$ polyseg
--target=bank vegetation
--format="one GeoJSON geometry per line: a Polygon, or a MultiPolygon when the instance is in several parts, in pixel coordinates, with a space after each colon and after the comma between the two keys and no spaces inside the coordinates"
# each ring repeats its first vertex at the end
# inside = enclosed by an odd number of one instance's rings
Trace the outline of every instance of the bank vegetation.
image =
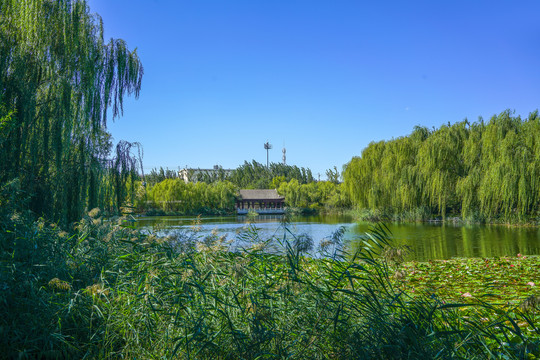
{"type": "Polygon", "coordinates": [[[345,187],[355,208],[362,210],[365,215],[376,218],[382,215],[414,220],[455,217],[474,222],[540,223],[540,120],[537,110],[524,119],[512,115],[511,111],[505,111],[487,121],[470,122],[466,120],[432,129],[417,126],[410,135],[386,141],[372,142],[362,152],[361,156],[353,158],[347,165],[344,174],[345,187]]]}

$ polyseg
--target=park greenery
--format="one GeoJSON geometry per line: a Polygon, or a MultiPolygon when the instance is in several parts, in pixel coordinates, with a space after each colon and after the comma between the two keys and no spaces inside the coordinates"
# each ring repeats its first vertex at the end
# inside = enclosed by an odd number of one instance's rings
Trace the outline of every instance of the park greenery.
{"type": "Polygon", "coordinates": [[[524,121],[505,112],[486,123],[459,123],[431,131],[419,127],[408,137],[372,144],[347,166],[342,184],[336,167],[327,174],[330,181],[314,181],[311,171],[291,165],[245,163],[227,180],[187,183],[167,171],[151,173],[147,182],[142,172],[140,144],[119,141],[114,149],[106,121],[122,114],[123,98],[140,92],[143,70],[140,59],[121,39],[104,40],[102,20],[81,0],[0,0],[0,350],[0,358],[56,358],[317,359],[487,359],[537,359],[540,355],[538,257],[516,255],[511,258],[435,261],[425,263],[403,262],[404,248],[393,247],[383,225],[377,225],[353,248],[345,246],[342,227],[314,247],[311,237],[291,231],[286,216],[279,232],[265,239],[250,223],[232,240],[214,233],[203,237],[196,222],[191,230],[166,235],[137,230],[133,215],[114,216],[151,206],[166,212],[195,213],[232,210],[238,188],[277,188],[293,207],[336,208],[354,206],[383,210],[410,211],[424,205],[428,214],[460,214],[482,218],[524,219],[538,214],[539,121],[536,112],[524,121]]]}
{"type": "Polygon", "coordinates": [[[280,182],[284,181],[288,182],[295,178],[301,184],[306,184],[314,182],[311,170],[303,167],[299,167],[295,165],[288,165],[280,163],[270,163],[268,167],[253,160],[251,163],[246,161],[240,166],[234,170],[229,180],[238,187],[244,189],[268,189],[277,188],[280,182]]]}
{"type": "MultiPolygon", "coordinates": [[[[449,218],[478,223],[492,222],[515,223],[540,223],[540,124],[537,110],[524,119],[513,116],[510,111],[505,111],[486,122],[482,119],[471,124],[468,120],[431,129],[417,126],[410,135],[386,141],[372,142],[362,152],[361,156],[355,157],[345,166],[342,174],[336,168],[327,170],[326,174],[329,181],[315,181],[309,169],[274,163],[267,167],[255,161],[248,162],[233,171],[232,175],[219,181],[230,181],[237,189],[244,188],[277,189],[290,208],[332,211],[351,209],[356,217],[365,220],[391,219],[398,221],[420,221],[449,218]],[[345,182],[340,182],[341,174],[345,182]]],[[[210,184],[219,180],[206,179],[210,184]]],[[[213,205],[207,204],[201,208],[207,209],[213,205]]],[[[234,206],[231,198],[230,210],[234,206]]]]}
{"type": "MultiPolygon", "coordinates": [[[[292,234],[284,223],[282,231],[267,239],[261,237],[257,229],[248,224],[237,237],[242,245],[231,252],[232,242],[216,233],[202,237],[195,222],[191,231],[171,234],[168,238],[142,233],[131,226],[133,218],[104,219],[95,208],[69,231],[42,219],[33,220],[30,213],[11,211],[17,204],[1,208],[2,245],[0,255],[3,266],[0,274],[2,313],[0,320],[0,347],[7,358],[142,358],[253,359],[262,358],[325,359],[414,359],[536,359],[540,354],[540,298],[537,289],[539,257],[438,261],[426,263],[402,263],[400,250],[390,248],[382,225],[365,235],[362,247],[348,253],[344,251],[341,229],[330,235],[314,250],[308,236],[292,234]],[[449,272],[457,281],[449,281],[449,272]]],[[[16,202],[20,200],[5,188],[1,201],[16,202]]]]}
{"type": "Polygon", "coordinates": [[[113,39],[105,41],[103,34],[103,25],[99,16],[92,14],[84,1],[0,0],[0,184],[15,182],[20,190],[29,195],[27,207],[35,213],[66,224],[80,219],[85,210],[98,206],[117,211],[124,201],[127,193],[125,184],[137,165],[132,155],[133,143],[119,142],[115,152],[111,154],[112,147],[111,136],[106,130],[107,121],[122,114],[124,97],[131,94],[138,96],[141,86],[143,68],[135,50],[131,52],[123,40],[113,39]]]}
{"type": "Polygon", "coordinates": [[[147,185],[147,189],[141,189],[140,196],[135,199],[135,205],[138,210],[146,213],[165,214],[228,214],[234,212],[237,193],[237,188],[231,183],[227,181],[220,181],[208,184],[204,182],[185,182],[181,179],[166,179],[154,185],[147,185]]]}
{"type": "Polygon", "coordinates": [[[285,197],[285,201],[288,206],[299,209],[308,209],[330,211],[334,211],[348,208],[350,204],[343,185],[329,181],[324,181],[312,182],[308,184],[301,184],[295,179],[288,182],[281,182],[277,189],[279,194],[285,197]]]}
{"type": "Polygon", "coordinates": [[[160,167],[159,169],[153,168],[150,173],[142,176],[141,180],[145,182],[145,185],[148,185],[152,186],[158,183],[167,179],[178,179],[178,172],[174,170],[166,169],[160,167]]]}
{"type": "MultiPolygon", "coordinates": [[[[328,170],[327,174],[332,181],[315,181],[312,176],[311,171],[302,167],[277,163],[272,163],[267,167],[255,161],[246,162],[227,176],[218,170],[213,175],[201,172],[200,177],[191,182],[184,182],[175,171],[167,169],[154,169],[143,179],[134,183],[136,191],[128,193],[126,200],[133,205],[136,212],[150,214],[182,214],[186,215],[209,214],[232,214],[235,210],[235,205],[240,189],[276,189],[280,195],[284,196],[286,202],[290,209],[317,211],[335,211],[348,208],[350,203],[343,185],[339,181],[339,172],[335,169],[328,170]]],[[[127,182],[128,189],[132,182],[127,182]]]]}
{"type": "Polygon", "coordinates": [[[353,205],[374,217],[383,214],[411,220],[423,220],[433,217],[459,216],[466,220],[477,222],[540,222],[540,119],[536,110],[525,119],[513,116],[510,111],[505,111],[486,122],[481,119],[477,122],[471,123],[467,120],[433,129],[417,126],[410,135],[387,141],[372,142],[362,152],[361,157],[354,157],[346,167],[344,174],[344,183],[353,205]]]}
{"type": "MultiPolygon", "coordinates": [[[[132,202],[135,212],[150,214],[178,214],[187,215],[210,214],[233,214],[240,187],[229,181],[218,181],[209,183],[203,182],[186,182],[179,178],[168,178],[152,185],[149,181],[144,188],[139,180],[135,182],[135,187],[139,190],[134,192],[133,200],[129,195],[127,200],[132,202]]],[[[308,209],[314,211],[334,211],[345,208],[349,205],[343,185],[327,181],[311,182],[307,184],[300,184],[297,179],[292,179],[287,183],[282,175],[273,179],[272,184],[284,198],[290,209],[308,209]]]]}

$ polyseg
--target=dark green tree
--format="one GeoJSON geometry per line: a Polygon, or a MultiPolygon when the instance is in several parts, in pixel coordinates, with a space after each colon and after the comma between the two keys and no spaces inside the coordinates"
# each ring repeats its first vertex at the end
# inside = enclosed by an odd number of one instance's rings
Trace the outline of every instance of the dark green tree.
{"type": "Polygon", "coordinates": [[[331,182],[337,184],[340,182],[340,173],[336,166],[335,165],[333,169],[327,169],[326,172],[327,179],[331,182]]]}

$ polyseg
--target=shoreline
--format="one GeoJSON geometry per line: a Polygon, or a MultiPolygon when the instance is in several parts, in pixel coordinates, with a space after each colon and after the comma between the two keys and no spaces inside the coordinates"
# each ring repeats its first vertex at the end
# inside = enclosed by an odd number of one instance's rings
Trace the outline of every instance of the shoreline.
{"type": "MultiPolygon", "coordinates": [[[[420,219],[405,219],[407,214],[393,214],[387,215],[363,214],[367,210],[347,209],[334,209],[290,208],[284,215],[302,216],[319,215],[341,215],[350,216],[356,222],[361,222],[376,223],[383,222],[392,223],[415,224],[421,223],[428,224],[449,224],[461,226],[472,225],[483,225],[490,226],[494,225],[512,227],[540,227],[540,220],[536,220],[530,219],[523,222],[512,222],[494,219],[487,221],[477,221],[464,219],[460,216],[451,216],[443,219],[438,216],[434,215],[434,218],[420,219]]],[[[135,213],[136,216],[231,216],[238,215],[235,211],[221,210],[214,211],[209,209],[208,211],[183,213],[179,212],[166,212],[161,210],[152,209],[135,213]]]]}

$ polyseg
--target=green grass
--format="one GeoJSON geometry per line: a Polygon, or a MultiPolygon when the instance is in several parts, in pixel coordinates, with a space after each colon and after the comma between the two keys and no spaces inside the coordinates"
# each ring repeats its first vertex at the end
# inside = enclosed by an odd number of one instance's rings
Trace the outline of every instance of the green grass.
{"type": "MultiPolygon", "coordinates": [[[[236,252],[227,251],[230,244],[217,233],[203,239],[196,229],[167,239],[143,234],[131,228],[129,218],[105,222],[95,211],[68,233],[42,220],[34,222],[22,213],[4,214],[1,220],[1,286],[0,347],[7,358],[118,358],[253,359],[417,359],[484,359],[488,358],[531,359],[539,356],[538,308],[531,299],[527,306],[520,305],[535,292],[499,293],[512,301],[480,296],[482,291],[498,289],[480,286],[483,278],[464,287],[473,297],[448,296],[452,291],[442,281],[450,274],[461,274],[451,266],[472,265],[470,260],[403,264],[391,257],[378,256],[388,245],[383,227],[375,228],[366,238],[365,246],[357,254],[341,254],[339,250],[342,232],[338,231],[322,243],[326,258],[307,257],[301,249],[309,247],[309,238],[297,236],[284,243],[282,235],[290,234],[285,226],[277,239],[262,239],[255,228],[248,226],[240,236],[246,247],[236,252]],[[394,276],[399,270],[404,276],[394,276]]],[[[521,264],[516,270],[533,276],[538,266],[538,258],[510,259],[521,264]]],[[[513,280],[501,270],[498,274],[511,286],[513,280]]],[[[475,270],[486,260],[475,260],[475,270]]]]}

